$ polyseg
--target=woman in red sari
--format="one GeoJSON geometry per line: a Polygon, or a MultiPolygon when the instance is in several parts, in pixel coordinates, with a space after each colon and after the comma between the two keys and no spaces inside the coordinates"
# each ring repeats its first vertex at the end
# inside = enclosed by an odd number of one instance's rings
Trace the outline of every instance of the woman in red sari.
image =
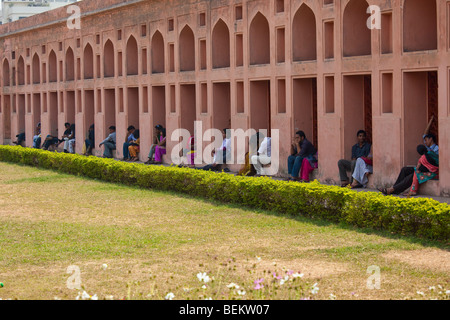
{"type": "Polygon", "coordinates": [[[439,170],[439,158],[437,154],[432,151],[427,151],[426,146],[420,145],[417,150],[421,156],[416,167],[411,188],[409,192],[408,196],[413,196],[417,195],[420,185],[428,181],[433,179],[438,178],[439,170]]]}

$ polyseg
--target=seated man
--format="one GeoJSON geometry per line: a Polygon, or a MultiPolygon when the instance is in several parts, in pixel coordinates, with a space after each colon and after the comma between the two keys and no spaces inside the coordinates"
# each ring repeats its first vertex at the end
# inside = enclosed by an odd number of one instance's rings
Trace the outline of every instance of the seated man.
{"type": "Polygon", "coordinates": [[[66,130],[65,130],[63,135],[61,139],[59,141],[60,143],[64,142],[64,149],[63,149],[65,153],[68,153],[69,147],[69,137],[71,133],[71,127],[70,123],[66,122],[64,125],[66,130]]]}
{"type": "Polygon", "coordinates": [[[262,141],[258,150],[258,155],[253,155],[251,158],[251,163],[254,167],[256,171],[256,176],[262,176],[267,174],[263,166],[271,163],[271,137],[265,137],[262,141]]]}
{"type": "Polygon", "coordinates": [[[351,171],[352,176],[354,171],[357,159],[363,157],[368,157],[371,149],[371,144],[366,141],[367,136],[365,130],[360,130],[357,134],[358,143],[352,147],[352,154],[351,161],[343,159],[338,161],[338,165],[341,183],[341,187],[346,187],[350,183],[349,179],[347,175],[347,171],[351,171]]]}
{"type": "Polygon", "coordinates": [[[216,149],[212,151],[213,155],[213,163],[197,169],[203,170],[214,171],[220,171],[223,163],[224,165],[231,154],[231,147],[230,130],[228,129],[223,129],[222,135],[223,139],[223,141],[221,147],[216,149]],[[218,156],[222,156],[222,163],[218,163],[218,156]]]}
{"type": "Polygon", "coordinates": [[[106,158],[112,158],[113,156],[111,151],[116,150],[116,127],[114,126],[110,126],[109,129],[110,133],[108,137],[99,144],[100,148],[103,144],[104,146],[104,150],[103,157],[106,158]]]}
{"type": "Polygon", "coordinates": [[[36,134],[33,138],[33,143],[32,147],[35,148],[40,149],[41,145],[41,123],[39,122],[36,129],[36,134]]]}
{"type": "Polygon", "coordinates": [[[69,153],[74,154],[75,152],[75,124],[72,124],[70,127],[70,136],[69,134],[68,139],[69,153]]]}
{"type": "Polygon", "coordinates": [[[47,136],[43,144],[43,145],[42,149],[45,150],[54,151],[54,148],[58,146],[59,144],[59,140],[57,136],[56,137],[51,135],[47,135],[47,136]],[[51,149],[53,150],[50,150],[51,149]]]}
{"type": "Polygon", "coordinates": [[[16,134],[17,140],[12,142],[15,143],[13,144],[19,145],[23,147],[25,147],[25,132],[23,132],[21,133],[17,135],[16,134]]]}
{"type": "Polygon", "coordinates": [[[123,145],[123,159],[124,161],[129,160],[130,157],[129,152],[129,147],[131,143],[131,142],[136,140],[136,138],[133,133],[135,132],[135,127],[131,125],[127,129],[127,139],[125,143],[123,145]]]}
{"type": "Polygon", "coordinates": [[[86,140],[85,141],[84,147],[85,151],[84,151],[83,155],[87,156],[92,154],[92,150],[95,146],[95,128],[93,123],[89,128],[88,132],[88,136],[86,140]]]}
{"type": "Polygon", "coordinates": [[[427,148],[428,151],[432,151],[436,154],[439,155],[439,148],[437,144],[436,143],[436,137],[435,135],[430,133],[430,129],[432,124],[434,120],[434,116],[432,116],[425,131],[423,136],[424,144],[427,148]]]}
{"type": "Polygon", "coordinates": [[[299,176],[302,164],[305,158],[313,160],[315,155],[317,151],[311,142],[306,139],[306,134],[302,131],[298,131],[295,135],[292,142],[291,147],[291,154],[288,158],[288,174],[292,176],[286,180],[298,181],[300,180],[299,176]]]}

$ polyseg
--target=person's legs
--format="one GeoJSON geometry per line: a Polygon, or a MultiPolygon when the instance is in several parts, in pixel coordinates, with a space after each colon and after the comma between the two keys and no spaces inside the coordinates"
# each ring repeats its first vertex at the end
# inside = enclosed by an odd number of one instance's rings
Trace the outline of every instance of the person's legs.
{"type": "Polygon", "coordinates": [[[130,144],[127,142],[126,141],[123,145],[123,159],[125,160],[130,158],[129,149],[130,144]]]}
{"type": "Polygon", "coordinates": [[[343,159],[342,159],[338,161],[339,175],[340,175],[341,185],[348,184],[350,181],[347,174],[347,171],[351,171],[353,175],[353,173],[356,162],[355,160],[355,162],[343,159]]]}
{"type": "Polygon", "coordinates": [[[298,179],[299,177],[300,172],[302,164],[304,157],[297,156],[299,157],[296,157],[292,171],[292,176],[294,179],[298,179]]]}
{"type": "Polygon", "coordinates": [[[107,142],[103,144],[104,146],[104,151],[103,156],[106,158],[111,158],[113,157],[112,153],[112,150],[116,149],[114,144],[110,142],[107,142]]]}
{"type": "Polygon", "coordinates": [[[413,173],[412,173],[405,177],[400,181],[399,181],[390,189],[388,189],[388,194],[397,194],[397,195],[402,193],[412,186],[414,177],[415,176],[414,167],[413,169],[413,173]]]}
{"type": "Polygon", "coordinates": [[[255,155],[251,157],[251,165],[252,163],[255,169],[257,174],[260,175],[262,174],[262,165],[260,161],[259,160],[259,156],[255,155]]]}
{"type": "Polygon", "coordinates": [[[69,148],[69,140],[68,138],[64,138],[64,152],[68,152],[69,148]]]}
{"type": "Polygon", "coordinates": [[[288,158],[288,174],[291,175],[293,170],[294,165],[296,158],[296,156],[292,155],[291,154],[288,158]]]}
{"type": "Polygon", "coordinates": [[[69,153],[70,153],[74,154],[75,152],[75,139],[71,139],[70,141],[69,139],[69,153]]]}

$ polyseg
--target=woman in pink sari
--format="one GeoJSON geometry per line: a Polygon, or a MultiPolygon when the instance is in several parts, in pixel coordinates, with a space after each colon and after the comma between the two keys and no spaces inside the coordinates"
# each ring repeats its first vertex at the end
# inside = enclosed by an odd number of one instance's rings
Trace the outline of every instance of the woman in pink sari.
{"type": "Polygon", "coordinates": [[[166,155],[166,132],[165,128],[161,128],[160,130],[161,134],[160,141],[155,147],[155,153],[154,158],[155,156],[155,162],[154,160],[153,164],[162,164],[162,157],[165,153],[166,155]]]}
{"type": "Polygon", "coordinates": [[[314,169],[318,168],[318,156],[317,153],[314,157],[314,161],[313,159],[312,161],[307,158],[303,159],[303,160],[300,173],[300,181],[303,182],[310,182],[310,175],[313,171],[314,169]]]}

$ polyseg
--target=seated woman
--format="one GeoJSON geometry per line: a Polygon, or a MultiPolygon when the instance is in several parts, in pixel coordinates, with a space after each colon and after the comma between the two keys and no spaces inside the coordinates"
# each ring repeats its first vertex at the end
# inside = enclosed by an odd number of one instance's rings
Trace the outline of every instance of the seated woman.
{"type": "Polygon", "coordinates": [[[373,173],[373,162],[372,147],[368,156],[369,157],[361,157],[357,159],[354,172],[352,176],[353,177],[353,181],[351,185],[352,190],[353,189],[358,188],[366,188],[368,183],[368,176],[373,173]]]}
{"type": "MultiPolygon", "coordinates": [[[[416,168],[412,167],[403,167],[395,183],[392,187],[388,188],[379,188],[377,189],[385,195],[393,195],[391,194],[397,195],[401,194],[408,189],[412,189],[413,182],[416,175],[416,168]]],[[[422,145],[417,146],[417,151],[422,158],[428,151],[426,146],[422,145]]],[[[433,157],[437,158],[434,162],[430,159],[436,167],[438,167],[438,155],[434,152],[430,150],[431,153],[427,157],[433,157]]],[[[428,169],[424,166],[420,165],[420,171],[426,173],[428,169]]],[[[417,194],[418,185],[416,185],[415,188],[417,194]]],[[[437,179],[437,171],[435,176],[432,177],[437,179]]],[[[425,180],[431,180],[433,178],[425,180]]]]}
{"type": "Polygon", "coordinates": [[[131,141],[129,146],[128,149],[130,157],[130,161],[135,161],[139,160],[138,155],[138,154],[140,150],[140,139],[139,130],[135,130],[133,134],[135,138],[135,140],[131,141]]]}
{"type": "Polygon", "coordinates": [[[33,143],[32,147],[35,148],[40,149],[41,145],[41,123],[39,122],[36,129],[36,134],[33,138],[33,143]]]}
{"type": "Polygon", "coordinates": [[[154,161],[155,148],[160,142],[162,138],[162,130],[164,129],[162,125],[159,124],[155,126],[155,130],[153,140],[153,144],[151,145],[148,157],[148,161],[145,162],[145,164],[152,164],[154,161]]]}
{"type": "Polygon", "coordinates": [[[307,158],[303,159],[303,162],[301,167],[300,176],[300,182],[310,182],[310,175],[314,170],[318,168],[318,154],[316,153],[313,160],[311,160],[307,158]]]}
{"type": "Polygon", "coordinates": [[[155,156],[154,154],[155,160],[150,162],[152,164],[161,164],[162,162],[162,157],[165,153],[166,155],[166,132],[165,128],[162,128],[161,131],[160,141],[155,147],[155,156]]]}
{"type": "Polygon", "coordinates": [[[420,185],[428,181],[433,179],[438,178],[439,170],[439,156],[435,152],[431,151],[427,151],[427,147],[420,145],[417,150],[421,156],[416,167],[411,188],[407,196],[416,196],[418,192],[420,185]]]}

